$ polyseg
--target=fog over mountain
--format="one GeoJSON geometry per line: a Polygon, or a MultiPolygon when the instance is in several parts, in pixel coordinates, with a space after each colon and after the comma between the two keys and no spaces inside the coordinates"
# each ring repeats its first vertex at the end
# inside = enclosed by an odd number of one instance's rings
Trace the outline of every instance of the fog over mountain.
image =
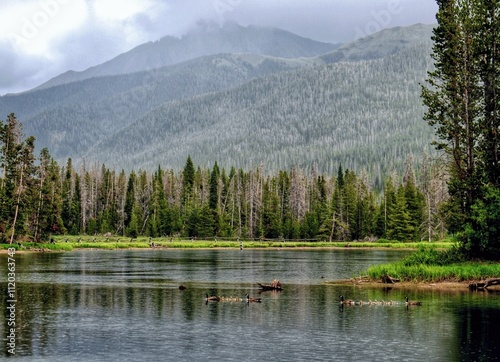
{"type": "Polygon", "coordinates": [[[336,48],[341,44],[332,44],[319,42],[301,37],[286,31],[274,28],[263,28],[252,26],[244,27],[232,22],[225,24],[221,27],[214,23],[201,22],[190,32],[179,38],[168,36],[163,38],[158,41],[145,43],[102,64],[90,68],[81,72],[69,71],[48,81],[35,89],[41,89],[61,84],[102,76],[122,74],[154,69],[179,63],[207,55],[226,53],[247,53],[285,58],[314,57],[328,52],[336,48]]]}

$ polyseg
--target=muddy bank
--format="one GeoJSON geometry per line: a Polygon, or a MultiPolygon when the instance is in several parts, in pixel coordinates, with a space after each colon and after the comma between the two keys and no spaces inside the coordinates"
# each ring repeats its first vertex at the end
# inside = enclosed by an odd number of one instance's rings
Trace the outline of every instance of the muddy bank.
{"type": "MultiPolygon", "coordinates": [[[[385,283],[367,278],[353,278],[351,279],[328,281],[324,284],[350,286],[364,288],[376,288],[409,289],[446,290],[453,291],[451,290],[462,291],[469,291],[469,283],[478,281],[451,281],[429,282],[405,282],[385,283]]],[[[493,286],[488,288],[488,290],[500,290],[499,286],[493,286]]]]}

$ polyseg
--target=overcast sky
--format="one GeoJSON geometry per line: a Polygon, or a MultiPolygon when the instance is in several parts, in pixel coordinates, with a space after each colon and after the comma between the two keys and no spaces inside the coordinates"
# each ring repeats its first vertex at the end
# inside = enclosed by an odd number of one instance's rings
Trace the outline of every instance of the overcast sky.
{"type": "Polygon", "coordinates": [[[144,42],[157,40],[166,35],[181,36],[202,19],[222,23],[229,20],[240,24],[278,27],[311,39],[334,43],[345,42],[373,33],[383,28],[420,23],[435,23],[436,0],[1,0],[0,5],[0,95],[30,89],[67,70],[81,71],[110,59],[144,42]]]}

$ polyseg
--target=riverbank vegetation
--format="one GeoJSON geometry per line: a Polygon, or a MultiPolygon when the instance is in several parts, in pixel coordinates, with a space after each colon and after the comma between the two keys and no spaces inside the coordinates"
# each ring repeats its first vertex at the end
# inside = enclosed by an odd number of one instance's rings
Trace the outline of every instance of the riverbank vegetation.
{"type": "Polygon", "coordinates": [[[417,251],[404,258],[399,262],[388,264],[378,265],[370,267],[366,272],[370,279],[377,281],[386,280],[388,276],[401,282],[424,282],[437,283],[445,281],[454,281],[458,282],[480,280],[497,277],[500,275],[500,263],[474,260],[474,261],[466,260],[456,247],[452,247],[445,251],[439,251],[435,248],[421,245],[417,251]]]}
{"type": "MultiPolygon", "coordinates": [[[[134,239],[121,237],[98,237],[61,235],[53,237],[53,241],[48,243],[27,242],[19,244],[0,244],[0,250],[15,246],[18,250],[47,251],[68,251],[82,249],[140,249],[151,248],[160,249],[164,248],[175,249],[206,249],[210,248],[245,249],[253,249],[276,248],[282,249],[291,248],[324,248],[353,249],[383,249],[416,250],[428,242],[400,242],[393,240],[380,239],[376,242],[323,242],[299,240],[245,240],[233,239],[189,240],[178,238],[157,238],[139,237],[134,239]]],[[[445,250],[450,248],[455,244],[451,241],[432,242],[432,245],[440,250],[445,250]]]]}

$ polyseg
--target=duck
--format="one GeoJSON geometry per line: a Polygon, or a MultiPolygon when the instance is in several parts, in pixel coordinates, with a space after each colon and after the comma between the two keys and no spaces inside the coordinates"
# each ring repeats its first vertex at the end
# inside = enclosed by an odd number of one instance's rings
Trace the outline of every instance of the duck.
{"type": "Polygon", "coordinates": [[[207,292],[205,300],[208,301],[214,301],[218,302],[222,299],[218,296],[209,296],[207,292]]]}
{"type": "Polygon", "coordinates": [[[347,299],[349,300],[344,300],[344,299],[343,295],[340,295],[340,304],[345,305],[354,305],[356,302],[353,300],[347,299]]]}
{"type": "Polygon", "coordinates": [[[405,300],[405,305],[408,306],[419,306],[423,304],[419,301],[409,301],[408,297],[406,295],[405,300]]]}
{"type": "Polygon", "coordinates": [[[247,303],[250,302],[257,302],[259,303],[263,300],[260,298],[254,298],[250,297],[248,293],[246,295],[246,299],[247,303]]]}

